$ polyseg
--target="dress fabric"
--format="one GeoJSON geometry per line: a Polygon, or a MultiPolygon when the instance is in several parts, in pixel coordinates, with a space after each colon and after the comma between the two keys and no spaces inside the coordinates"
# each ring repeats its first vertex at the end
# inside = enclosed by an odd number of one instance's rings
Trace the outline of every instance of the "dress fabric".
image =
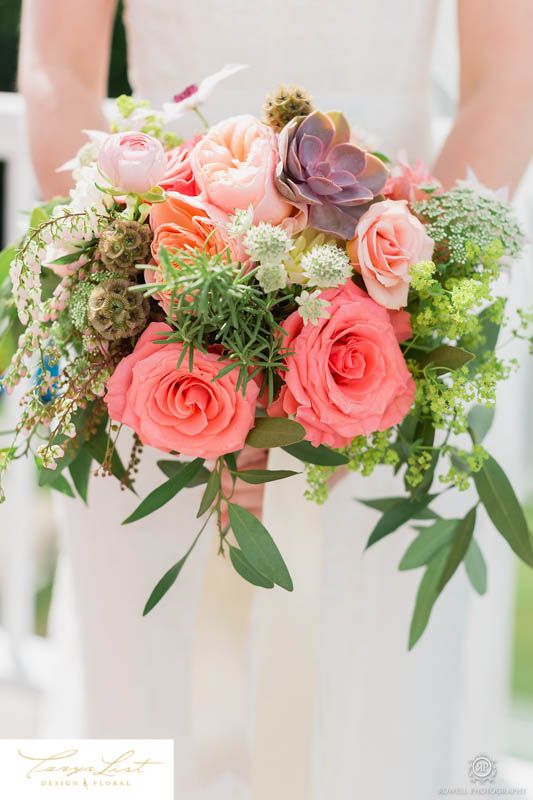
{"type": "MultiPolygon", "coordinates": [[[[397,572],[397,565],[414,532],[406,528],[363,554],[364,545],[378,515],[355,502],[356,498],[402,493],[402,486],[384,469],[368,480],[351,474],[320,509],[303,498],[303,477],[266,486],[265,522],[285,556],[295,579],[295,593],[257,591],[242,582],[223,559],[214,559],[214,533],[206,530],[172,590],[147,618],[141,618],[142,606],[159,577],[185,553],[199,526],[195,516],[201,489],[190,490],[145,520],[124,528],[119,525],[139,501],[128,492],[120,494],[113,480],[97,480],[91,485],[89,507],[61,496],[56,499],[63,551],[54,606],[53,628],[59,644],[58,657],[84,678],[77,691],[53,693],[47,734],[116,738],[173,738],[176,743],[176,799],[199,800],[351,800],[356,796],[370,800],[431,800],[442,788],[466,784],[468,762],[480,752],[498,755],[504,692],[508,585],[511,579],[507,552],[481,514],[479,540],[489,562],[491,589],[484,599],[476,597],[460,569],[435,608],[428,631],[412,653],[407,652],[407,631],[421,572],[397,572]]],[[[379,148],[394,154],[402,147],[413,157],[430,155],[430,64],[435,14],[432,0],[273,0],[262,4],[241,0],[205,0],[201,3],[128,0],[125,9],[132,85],[136,93],[160,105],[189,84],[234,61],[251,67],[220,86],[204,110],[211,123],[238,113],[258,113],[265,93],[281,82],[298,82],[310,90],[319,108],[342,108],[355,128],[366,129],[379,148]]],[[[155,451],[149,451],[137,484],[142,496],[161,481],[155,451]]],[[[464,496],[445,514],[453,516],[470,507],[464,496]]],[[[507,419],[506,438],[517,441],[518,424],[507,419]]],[[[275,466],[296,464],[282,452],[272,455],[275,466]]],[[[186,133],[196,125],[193,118],[184,123],[186,133]]]]}

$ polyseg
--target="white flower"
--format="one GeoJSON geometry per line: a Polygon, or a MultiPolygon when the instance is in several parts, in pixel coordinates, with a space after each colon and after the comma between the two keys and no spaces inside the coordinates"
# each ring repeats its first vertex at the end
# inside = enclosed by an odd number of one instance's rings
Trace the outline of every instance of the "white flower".
{"type": "Polygon", "coordinates": [[[70,192],[71,203],[68,209],[73,212],[80,212],[91,209],[100,214],[105,214],[107,210],[107,206],[112,202],[110,196],[100,191],[96,184],[103,185],[107,183],[98,170],[97,166],[94,163],[89,165],[76,168],[73,172],[73,176],[75,181],[75,186],[70,192]]]}
{"type": "Polygon", "coordinates": [[[477,194],[482,197],[499,200],[503,202],[509,202],[509,187],[503,186],[498,189],[493,190],[481,183],[473,170],[470,166],[467,166],[466,171],[466,179],[457,181],[457,186],[461,188],[469,188],[477,194]]]}
{"type": "Polygon", "coordinates": [[[163,109],[168,120],[181,117],[190,110],[194,110],[204,103],[218,84],[218,83],[248,67],[243,64],[228,64],[219,71],[202,80],[199,85],[193,84],[189,85],[180,93],[175,96],[173,103],[167,103],[163,105],[163,109]]]}
{"type": "Polygon", "coordinates": [[[279,264],[291,248],[292,244],[291,238],[287,232],[279,226],[275,226],[269,223],[261,222],[257,225],[249,229],[244,238],[243,243],[246,251],[253,261],[260,263],[263,266],[279,264]]]}
{"type": "Polygon", "coordinates": [[[96,130],[84,130],[83,132],[90,139],[78,151],[75,157],[69,160],[56,169],[56,172],[68,171],[72,171],[81,167],[90,165],[96,161],[103,141],[109,136],[107,132],[96,130]]]}
{"type": "Polygon", "coordinates": [[[346,253],[334,244],[324,244],[315,246],[307,253],[302,256],[301,261],[302,270],[309,285],[325,288],[338,286],[346,282],[352,273],[352,267],[346,253]]]}
{"type": "Polygon", "coordinates": [[[305,324],[310,323],[314,325],[318,325],[320,319],[330,319],[330,314],[328,310],[329,306],[329,302],[320,298],[321,290],[319,288],[311,293],[306,290],[302,291],[301,295],[295,299],[299,307],[298,311],[305,324]]]}
{"type": "Polygon", "coordinates": [[[268,264],[259,268],[257,272],[257,278],[260,285],[264,292],[267,293],[275,291],[279,289],[283,289],[287,286],[288,277],[287,273],[282,264],[268,264]]]}
{"type": "Polygon", "coordinates": [[[227,226],[227,232],[230,238],[238,238],[244,235],[251,227],[253,223],[254,209],[252,205],[250,204],[247,209],[237,209],[234,215],[230,217],[227,226]]]}

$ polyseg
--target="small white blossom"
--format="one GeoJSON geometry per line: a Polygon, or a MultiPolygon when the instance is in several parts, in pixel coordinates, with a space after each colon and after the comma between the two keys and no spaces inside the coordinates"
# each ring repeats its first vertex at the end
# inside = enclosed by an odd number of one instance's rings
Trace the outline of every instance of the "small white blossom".
{"type": "Polygon", "coordinates": [[[73,176],[76,182],[74,188],[70,192],[71,202],[68,210],[75,212],[82,212],[90,209],[94,210],[97,214],[105,214],[108,206],[113,202],[110,196],[102,192],[98,189],[96,184],[103,185],[105,181],[94,163],[89,165],[80,167],[73,171],[73,176]]]}
{"type": "Polygon", "coordinates": [[[228,235],[232,238],[237,238],[242,236],[247,233],[253,224],[254,210],[252,205],[250,204],[247,209],[237,209],[234,215],[230,216],[227,228],[228,235]]]}
{"type": "Polygon", "coordinates": [[[290,251],[292,244],[291,238],[287,232],[279,226],[275,226],[269,223],[261,222],[257,225],[249,229],[244,238],[243,243],[246,251],[253,261],[260,263],[263,266],[280,264],[286,254],[290,251]]]}
{"type": "Polygon", "coordinates": [[[64,456],[64,451],[62,447],[58,445],[41,445],[37,451],[37,455],[40,459],[44,468],[54,470],[57,466],[56,460],[64,456]]]}
{"type": "Polygon", "coordinates": [[[352,267],[346,253],[334,244],[322,244],[314,247],[307,253],[302,256],[301,261],[302,271],[309,285],[325,288],[338,286],[346,282],[352,273],[352,267]]]}
{"type": "Polygon", "coordinates": [[[180,93],[175,96],[173,103],[167,103],[163,105],[163,109],[166,116],[167,120],[177,119],[187,113],[188,111],[196,109],[205,102],[215,88],[220,82],[242,70],[247,68],[247,65],[241,64],[228,64],[219,71],[202,80],[198,85],[194,84],[189,85],[180,93]]]}
{"type": "Polygon", "coordinates": [[[299,306],[298,311],[305,324],[310,323],[314,325],[318,325],[320,319],[330,319],[330,314],[328,310],[329,306],[329,302],[320,298],[321,290],[319,288],[311,293],[305,290],[296,298],[296,302],[299,306]]]}
{"type": "Polygon", "coordinates": [[[269,293],[286,287],[288,279],[287,272],[282,264],[267,264],[259,268],[257,272],[257,278],[260,285],[264,292],[269,293]]]}

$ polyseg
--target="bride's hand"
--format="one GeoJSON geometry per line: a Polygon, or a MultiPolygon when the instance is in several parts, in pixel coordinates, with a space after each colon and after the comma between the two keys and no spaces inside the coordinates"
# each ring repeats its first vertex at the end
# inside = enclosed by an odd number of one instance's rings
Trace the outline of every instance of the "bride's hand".
{"type": "MultiPolygon", "coordinates": [[[[263,508],[264,484],[250,484],[237,480],[233,489],[231,476],[226,469],[223,474],[222,483],[223,490],[226,497],[231,496],[231,502],[243,507],[261,520],[263,508]]],[[[239,455],[237,465],[239,470],[252,469],[265,470],[267,465],[268,451],[251,447],[246,445],[239,455]]],[[[224,511],[223,524],[227,524],[227,515],[224,511]]]]}

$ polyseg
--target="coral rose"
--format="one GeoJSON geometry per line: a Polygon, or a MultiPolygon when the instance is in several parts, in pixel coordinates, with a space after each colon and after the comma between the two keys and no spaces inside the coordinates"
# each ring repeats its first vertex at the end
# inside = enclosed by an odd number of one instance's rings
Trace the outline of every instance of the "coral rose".
{"type": "MultiPolygon", "coordinates": [[[[152,245],[152,254],[156,264],[144,270],[146,283],[155,283],[160,281],[162,276],[159,267],[158,251],[162,245],[170,252],[187,248],[204,250],[211,255],[223,252],[228,246],[218,230],[199,205],[179,196],[169,196],[165,202],[154,204],[151,209],[150,218],[150,225],[154,234],[152,245]]],[[[170,302],[170,293],[160,293],[155,296],[164,310],[168,313],[170,302]]]]}
{"type": "Polygon", "coordinates": [[[287,371],[283,372],[284,384],[280,396],[270,407],[268,413],[272,416],[292,416],[305,427],[307,440],[316,446],[324,444],[334,447],[346,446],[357,436],[387,429],[402,420],[409,411],[414,399],[415,385],[402,354],[387,310],[378,305],[351,281],[338,289],[328,289],[321,294],[322,299],[330,301],[330,319],[320,319],[319,325],[305,324],[297,311],[282,323],[287,334],[282,344],[293,353],[286,358],[287,371]]]}
{"type": "Polygon", "coordinates": [[[159,183],[165,174],[167,167],[167,160],[163,147],[157,139],[141,132],[129,132],[109,135],[104,141],[101,147],[98,158],[98,167],[114,187],[122,191],[142,194],[147,192],[159,183]]]}
{"type": "Polygon", "coordinates": [[[176,192],[188,196],[198,196],[199,190],[193,175],[190,159],[190,154],[197,143],[202,137],[198,136],[167,152],[167,168],[163,179],[159,181],[159,185],[167,192],[176,192]]]}
{"type": "Polygon", "coordinates": [[[246,209],[252,204],[254,211],[254,224],[263,221],[279,224],[294,213],[294,207],[280,195],[274,184],[274,172],[279,159],[276,136],[271,129],[250,115],[242,115],[225,120],[212,127],[193,150],[190,157],[194,176],[200,191],[200,197],[210,217],[219,224],[227,222],[229,215],[234,214],[236,209],[246,209]]]}
{"type": "Polygon", "coordinates": [[[186,357],[180,367],[175,367],[183,348],[180,343],[160,344],[155,342],[173,329],[162,323],[151,323],[140,338],[133,352],[120,362],[108,382],[105,400],[110,418],[131,427],[145,445],[152,446],[166,452],[175,451],[190,456],[213,458],[242,448],[249,430],[253,426],[258,387],[254,380],[248,383],[245,395],[236,389],[237,371],[232,371],[218,380],[212,380],[225,365],[217,355],[195,351],[192,372],[186,357]]]}
{"type": "Polygon", "coordinates": [[[362,275],[368,294],[379,304],[390,309],[398,309],[407,305],[410,279],[409,269],[411,265],[431,258],[434,246],[433,240],[428,236],[422,223],[408,210],[406,202],[387,200],[373,204],[361,218],[358,224],[355,237],[347,243],[347,252],[355,267],[362,275]]]}

